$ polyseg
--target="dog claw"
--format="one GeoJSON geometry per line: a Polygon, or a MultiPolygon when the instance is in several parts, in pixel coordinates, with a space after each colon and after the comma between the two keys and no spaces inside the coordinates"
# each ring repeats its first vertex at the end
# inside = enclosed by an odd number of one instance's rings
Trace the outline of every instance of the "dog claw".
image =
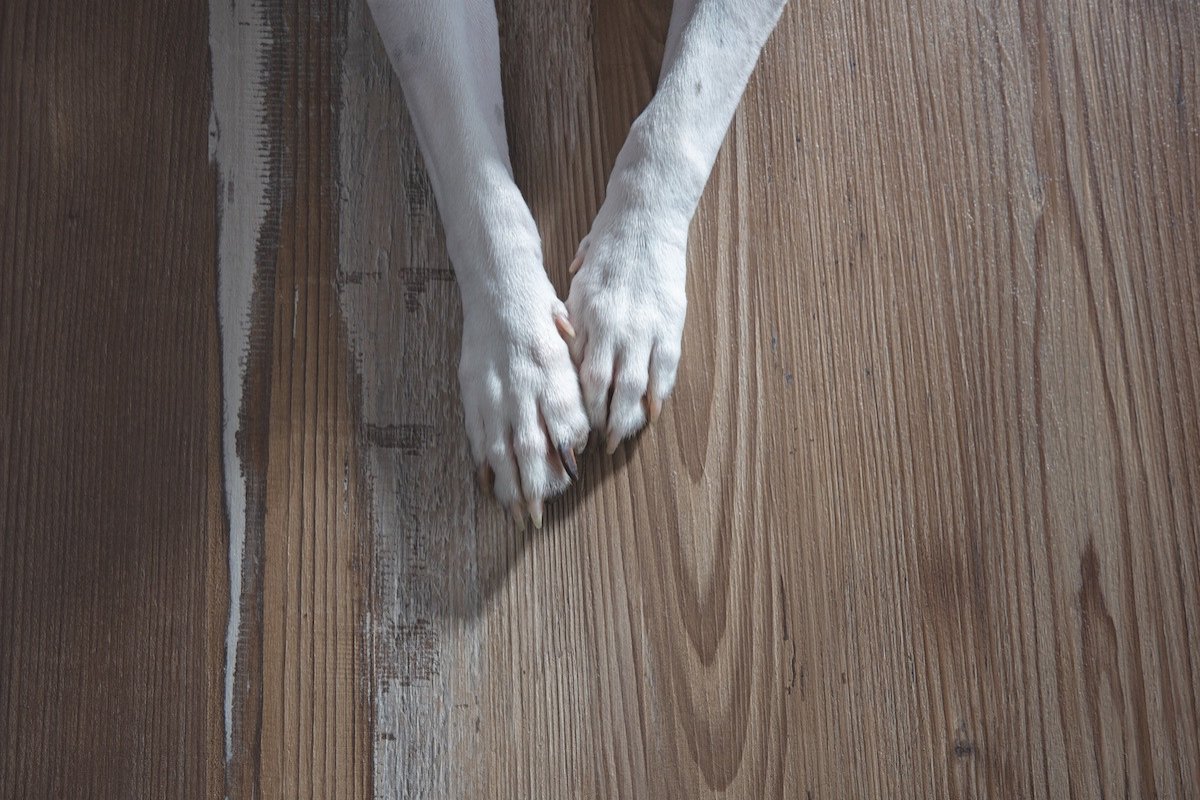
{"type": "Polygon", "coordinates": [[[608,437],[606,450],[608,455],[614,454],[621,441],[621,437],[615,432],[610,432],[608,437]]]}
{"type": "Polygon", "coordinates": [[[565,317],[558,316],[554,318],[555,324],[560,333],[565,337],[572,340],[576,337],[576,332],[569,320],[565,317]]]}
{"type": "Polygon", "coordinates": [[[525,521],[524,516],[524,512],[520,502],[514,502],[510,505],[509,510],[510,514],[515,523],[519,526],[523,526],[525,521]]]}
{"type": "Polygon", "coordinates": [[[577,254],[569,267],[569,274],[574,274],[581,268],[583,261],[583,253],[577,254]]]}
{"type": "Polygon", "coordinates": [[[541,499],[535,499],[530,506],[530,517],[535,528],[541,530],[543,521],[543,504],[541,499]]]}
{"type": "Polygon", "coordinates": [[[573,450],[569,447],[565,446],[561,446],[558,450],[559,455],[564,468],[573,483],[578,480],[578,475],[577,471],[578,467],[576,458],[573,450]]]}
{"type": "Polygon", "coordinates": [[[657,397],[652,395],[649,399],[649,418],[651,423],[657,422],[662,409],[662,401],[657,397]]]}

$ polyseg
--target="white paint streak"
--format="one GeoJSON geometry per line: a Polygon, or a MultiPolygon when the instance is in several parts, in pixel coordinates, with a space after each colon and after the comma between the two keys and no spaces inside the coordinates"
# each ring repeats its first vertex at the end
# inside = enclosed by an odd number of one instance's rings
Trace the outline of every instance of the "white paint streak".
{"type": "Polygon", "coordinates": [[[267,32],[261,9],[255,1],[211,0],[209,7],[213,97],[210,125],[210,159],[215,159],[218,169],[219,236],[218,255],[219,308],[222,342],[223,425],[222,444],[226,502],[230,519],[229,546],[230,595],[226,647],[224,702],[225,761],[232,759],[233,697],[241,618],[241,594],[247,515],[245,468],[235,450],[243,391],[244,369],[248,352],[256,248],[267,205],[267,148],[265,114],[265,59],[267,32]]]}

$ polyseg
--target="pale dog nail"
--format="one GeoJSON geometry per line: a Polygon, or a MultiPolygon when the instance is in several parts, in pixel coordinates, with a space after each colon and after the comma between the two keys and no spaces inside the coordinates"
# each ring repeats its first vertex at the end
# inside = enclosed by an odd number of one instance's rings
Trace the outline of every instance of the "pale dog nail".
{"type": "Polygon", "coordinates": [[[559,316],[554,318],[556,326],[560,333],[569,339],[574,339],[576,335],[576,331],[575,330],[567,318],[559,316]]]}

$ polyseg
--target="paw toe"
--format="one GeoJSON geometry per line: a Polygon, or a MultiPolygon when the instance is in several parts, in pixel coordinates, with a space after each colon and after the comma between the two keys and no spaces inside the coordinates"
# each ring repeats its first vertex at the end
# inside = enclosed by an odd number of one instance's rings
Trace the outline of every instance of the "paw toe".
{"type": "Polygon", "coordinates": [[[494,476],[493,485],[493,491],[496,498],[502,505],[509,506],[518,501],[521,497],[520,484],[515,457],[510,447],[505,443],[501,445],[495,445],[489,448],[488,461],[494,476]]]}
{"type": "Polygon", "coordinates": [[[636,433],[646,422],[645,407],[642,401],[647,389],[648,377],[648,351],[634,350],[626,353],[620,361],[615,374],[611,401],[609,409],[607,431],[609,437],[610,445],[614,439],[618,441],[636,433]]]}
{"type": "Polygon", "coordinates": [[[661,409],[662,404],[670,394],[675,384],[680,356],[680,349],[678,344],[668,344],[659,341],[654,347],[650,358],[649,371],[648,396],[650,400],[652,417],[657,418],[657,409],[661,409]]]}
{"type": "Polygon", "coordinates": [[[585,409],[593,429],[602,430],[606,425],[608,400],[613,377],[613,356],[609,349],[602,347],[593,347],[586,355],[580,370],[580,381],[585,409]]]}

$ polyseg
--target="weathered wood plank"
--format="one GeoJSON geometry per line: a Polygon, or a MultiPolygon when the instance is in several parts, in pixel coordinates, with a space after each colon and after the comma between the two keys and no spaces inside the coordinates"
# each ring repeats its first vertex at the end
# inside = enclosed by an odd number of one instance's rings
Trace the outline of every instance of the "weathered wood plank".
{"type": "Polygon", "coordinates": [[[219,82],[214,124],[221,161],[222,242],[220,267],[226,388],[227,466],[227,497],[244,496],[229,553],[232,572],[242,579],[230,589],[238,604],[228,622],[237,648],[226,652],[228,756],[226,790],[231,797],[367,797],[369,793],[371,705],[367,687],[365,607],[369,561],[363,543],[367,528],[356,450],[356,383],[336,300],[338,212],[336,132],[345,11],[340,4],[263,1],[212,9],[214,46],[241,71],[219,82]]]}
{"type": "Polygon", "coordinates": [[[303,3],[284,8],[281,24],[287,35],[279,68],[282,106],[276,135],[288,168],[281,195],[273,297],[269,300],[273,327],[265,491],[263,594],[263,694],[260,793],[266,797],[367,798],[370,791],[370,706],[366,681],[364,536],[367,529],[354,444],[353,370],[337,306],[338,195],[336,191],[338,78],[344,9],[337,3],[303,3]]]}
{"type": "MultiPolygon", "coordinates": [[[[363,377],[364,407],[365,439],[375,538],[376,793],[382,796],[1011,796],[1188,795],[1197,783],[1198,508],[1197,169],[1196,9],[1178,4],[1134,16],[1070,1],[1046,4],[917,2],[893,6],[793,4],[769,46],[714,173],[692,234],[685,360],[675,397],[659,425],[611,459],[588,455],[581,485],[551,506],[545,534],[515,533],[471,486],[455,383],[459,305],[399,89],[362,7],[350,5],[341,123],[343,308],[363,377]]],[[[669,5],[508,3],[500,6],[507,120],[517,177],[541,227],[550,277],[565,295],[565,266],[590,221],[624,132],[653,87],[669,5]]]]}

